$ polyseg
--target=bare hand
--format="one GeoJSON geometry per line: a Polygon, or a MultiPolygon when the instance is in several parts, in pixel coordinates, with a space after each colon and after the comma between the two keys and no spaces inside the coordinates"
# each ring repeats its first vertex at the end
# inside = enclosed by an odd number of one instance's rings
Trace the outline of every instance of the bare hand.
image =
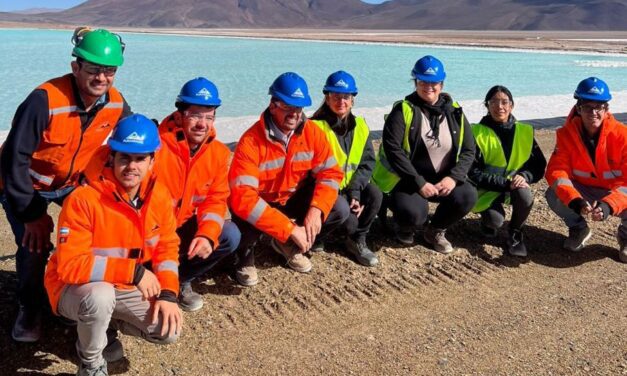
{"type": "Polygon", "coordinates": [[[448,196],[456,186],[456,184],[455,180],[447,176],[448,177],[444,177],[441,181],[436,184],[435,183],[435,187],[438,191],[438,195],[441,196],[448,196]]]}
{"type": "Polygon", "coordinates": [[[51,244],[50,235],[54,229],[54,223],[51,217],[46,212],[42,216],[30,222],[25,223],[25,232],[22,241],[22,246],[29,248],[30,252],[34,252],[41,253],[41,251],[49,248],[51,244]]]}
{"type": "Polygon", "coordinates": [[[510,189],[513,190],[523,188],[529,188],[529,185],[524,177],[520,175],[516,174],[512,179],[510,183],[510,189]]]}
{"type": "Polygon", "coordinates": [[[361,214],[365,206],[364,205],[360,205],[360,202],[357,200],[353,198],[350,203],[349,207],[352,213],[356,215],[356,216],[358,219],[361,214]]]}
{"type": "Polygon", "coordinates": [[[305,227],[301,226],[294,226],[294,227],[290,235],[290,238],[295,244],[299,249],[300,252],[303,253],[307,252],[312,246],[313,242],[310,243],[307,238],[307,233],[305,227]]]}
{"type": "Polygon", "coordinates": [[[588,202],[586,202],[586,206],[581,209],[580,214],[580,215],[585,217],[586,216],[592,213],[594,209],[588,202]]]}
{"type": "Polygon", "coordinates": [[[210,241],[206,238],[201,236],[202,237],[195,237],[190,244],[189,249],[187,255],[189,260],[193,258],[193,257],[197,256],[203,259],[205,259],[209,257],[213,251],[213,248],[210,241]]]}
{"type": "Polygon", "coordinates": [[[161,290],[160,284],[155,274],[150,271],[146,269],[140,281],[137,285],[138,290],[142,293],[144,299],[147,300],[151,298],[159,295],[161,290]]]}
{"type": "Polygon", "coordinates": [[[316,207],[311,206],[309,209],[304,219],[304,227],[306,231],[307,241],[311,246],[314,242],[316,237],[320,232],[322,225],[322,214],[321,210],[316,207]]]}
{"type": "Polygon", "coordinates": [[[601,205],[600,207],[596,201],[595,201],[592,206],[593,206],[592,211],[591,209],[590,213],[592,220],[597,221],[603,221],[604,219],[604,215],[601,205]]]}
{"type": "Polygon", "coordinates": [[[427,182],[419,191],[419,194],[425,198],[429,198],[431,197],[438,196],[439,192],[439,190],[432,184],[427,182]]]}
{"type": "Polygon", "coordinates": [[[159,313],[161,313],[162,321],[161,336],[165,337],[166,332],[170,338],[176,334],[180,334],[182,326],[183,320],[180,308],[179,308],[177,303],[170,302],[161,300],[157,300],[153,306],[153,311],[152,324],[157,324],[159,319],[159,313]]]}

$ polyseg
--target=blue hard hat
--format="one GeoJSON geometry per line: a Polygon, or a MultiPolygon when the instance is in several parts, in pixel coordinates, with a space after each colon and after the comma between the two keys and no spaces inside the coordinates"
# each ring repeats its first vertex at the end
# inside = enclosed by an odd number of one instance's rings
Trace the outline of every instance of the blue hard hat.
{"type": "Polygon", "coordinates": [[[210,81],[203,77],[198,77],[186,82],[181,89],[179,94],[176,99],[176,103],[183,103],[191,105],[207,106],[212,107],[217,107],[221,105],[221,100],[219,96],[217,87],[210,81]]]}
{"type": "Polygon", "coordinates": [[[310,106],[312,102],[308,92],[308,88],[304,79],[294,72],[286,72],[277,77],[269,88],[269,95],[282,101],[288,105],[298,107],[303,107],[310,106]]]}
{"type": "Polygon", "coordinates": [[[352,75],[344,71],[340,70],[331,74],[327,79],[325,85],[323,89],[323,93],[331,92],[336,93],[344,93],[351,94],[355,96],[357,95],[358,91],[355,81],[352,75]]]}
{"type": "Polygon", "coordinates": [[[438,59],[430,55],[427,55],[417,60],[412,71],[412,76],[416,79],[420,81],[429,82],[442,82],[445,80],[446,76],[442,62],[438,59]]]}
{"type": "Polygon", "coordinates": [[[602,80],[596,77],[590,77],[581,81],[578,85],[574,93],[574,98],[601,102],[607,102],[612,99],[612,97],[608,85],[602,80]]]}
{"type": "Polygon", "coordinates": [[[153,121],[141,114],[134,114],[121,119],[118,123],[112,135],[108,141],[108,145],[113,151],[134,154],[145,154],[152,153],[159,149],[160,145],[160,140],[158,130],[156,125],[153,121]]]}

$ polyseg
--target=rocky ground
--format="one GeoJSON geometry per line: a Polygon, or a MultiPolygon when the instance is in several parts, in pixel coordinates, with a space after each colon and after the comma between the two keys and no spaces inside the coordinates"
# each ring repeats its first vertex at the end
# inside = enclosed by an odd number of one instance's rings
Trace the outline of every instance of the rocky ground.
{"type": "MultiPolygon", "coordinates": [[[[371,269],[359,266],[337,248],[311,256],[315,267],[310,275],[297,274],[284,267],[284,260],[264,244],[257,249],[261,281],[257,288],[239,288],[226,274],[218,274],[195,286],[204,295],[205,307],[200,311],[185,315],[184,331],[180,342],[163,348],[134,338],[122,337],[127,358],[109,367],[111,373],[137,375],[274,374],[499,375],[627,375],[627,265],[618,262],[615,234],[617,218],[593,226],[594,235],[584,251],[574,254],[560,249],[567,229],[548,208],[542,195],[547,183],[536,186],[536,204],[525,231],[530,255],[526,260],[503,255],[505,229],[496,240],[485,241],[480,235],[478,216],[470,215],[451,229],[449,237],[459,250],[448,257],[430,251],[418,237],[416,246],[403,248],[374,224],[371,240],[380,258],[381,265],[371,269]]],[[[16,344],[9,336],[16,309],[13,292],[16,284],[12,237],[4,216],[0,225],[0,288],[4,291],[0,298],[0,374],[75,374],[74,331],[48,318],[43,341],[37,344],[16,344]]],[[[548,158],[555,138],[553,131],[539,131],[537,136],[548,158]]]]}

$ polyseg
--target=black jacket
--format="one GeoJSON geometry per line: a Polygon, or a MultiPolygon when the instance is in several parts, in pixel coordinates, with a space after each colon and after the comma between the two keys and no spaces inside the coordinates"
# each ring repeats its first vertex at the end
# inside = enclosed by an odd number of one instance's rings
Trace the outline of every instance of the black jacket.
{"type": "MultiPolygon", "coordinates": [[[[364,190],[370,181],[376,160],[374,150],[372,143],[372,133],[369,133],[368,139],[364,148],[361,160],[358,167],[347,186],[341,193],[345,194],[350,198],[360,201],[361,195],[361,191],[364,190]]],[[[322,108],[314,114],[311,120],[323,120],[327,122],[334,131],[341,147],[344,152],[348,155],[351,149],[355,132],[356,123],[354,115],[351,112],[343,122],[328,108],[324,103],[322,108]]]]}
{"type": "MultiPolygon", "coordinates": [[[[416,192],[428,182],[434,184],[438,182],[444,177],[449,176],[459,183],[465,182],[470,168],[474,160],[475,144],[469,123],[461,108],[454,108],[452,98],[447,94],[442,93],[437,104],[441,109],[446,117],[453,142],[453,148],[450,154],[449,169],[436,174],[421,136],[422,111],[415,111],[409,133],[410,154],[408,157],[402,146],[405,129],[405,125],[401,103],[395,105],[385,122],[383,130],[382,141],[386,156],[391,165],[400,177],[404,184],[415,185],[416,192]],[[459,159],[457,162],[458,143],[460,128],[463,117],[464,136],[460,146],[459,159]]],[[[419,109],[423,102],[415,91],[404,98],[419,109]]]]}
{"type": "MultiPolygon", "coordinates": [[[[3,192],[17,219],[23,222],[30,222],[42,216],[47,210],[47,202],[33,187],[33,183],[29,174],[31,156],[38,149],[44,130],[49,126],[49,108],[47,92],[41,89],[36,89],[20,104],[14,116],[11,128],[2,148],[1,159],[1,170],[3,185],[3,192]]],[[[82,129],[86,129],[91,124],[97,113],[106,103],[95,105],[89,112],[79,109],[79,113],[82,129]]],[[[83,108],[82,103],[75,81],[72,81],[77,105],[83,108]]],[[[131,114],[131,110],[124,99],[124,106],[121,118],[131,114]]]]}
{"type": "MultiPolygon", "coordinates": [[[[469,174],[469,178],[478,188],[498,192],[503,192],[510,191],[510,181],[505,176],[490,174],[485,172],[485,163],[484,158],[478,146],[476,148],[475,160],[469,174]]],[[[542,151],[534,138],[530,157],[518,171],[517,173],[525,178],[528,184],[532,184],[538,182],[544,175],[547,163],[542,151]]],[[[482,118],[480,123],[492,129],[500,139],[502,145],[506,160],[509,161],[513,147],[515,118],[510,115],[510,120],[504,124],[497,124],[489,115],[482,118]]]]}

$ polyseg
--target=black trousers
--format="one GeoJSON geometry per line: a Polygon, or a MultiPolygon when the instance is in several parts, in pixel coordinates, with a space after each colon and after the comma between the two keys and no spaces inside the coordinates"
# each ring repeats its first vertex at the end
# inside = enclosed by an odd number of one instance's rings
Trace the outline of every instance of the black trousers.
{"type": "MultiPolygon", "coordinates": [[[[509,230],[520,230],[530,213],[533,205],[534,200],[533,193],[530,188],[523,188],[519,189],[516,189],[510,192],[510,200],[512,207],[512,213],[509,225],[509,230]]],[[[505,193],[504,193],[496,199],[494,201],[490,207],[481,213],[482,223],[489,228],[498,229],[503,225],[505,218],[505,212],[503,207],[503,203],[505,198],[505,193]]]]}
{"type": "Polygon", "coordinates": [[[388,197],[389,207],[393,214],[395,221],[402,227],[422,227],[428,219],[429,209],[428,205],[429,201],[439,203],[431,220],[431,225],[436,228],[445,229],[461,219],[473,208],[477,200],[477,192],[474,186],[469,183],[459,183],[451,192],[448,196],[440,197],[435,197],[427,199],[423,197],[408,184],[403,184],[402,180],[390,193],[388,197]]]}
{"type": "MultiPolygon", "coordinates": [[[[295,192],[293,196],[283,205],[276,203],[267,203],[271,206],[277,209],[289,217],[295,220],[295,223],[302,226],[305,217],[310,207],[310,203],[313,197],[314,183],[307,184],[295,192]]],[[[245,220],[233,214],[232,219],[239,229],[241,233],[241,239],[237,252],[239,262],[252,256],[252,249],[260,237],[262,232],[245,220]]],[[[347,220],[350,212],[348,205],[345,199],[339,196],[335,203],[326,220],[322,224],[321,231],[317,239],[322,239],[347,220]]]]}
{"type": "MultiPolygon", "coordinates": [[[[365,206],[359,218],[351,212],[342,226],[346,232],[347,236],[356,241],[360,239],[365,240],[371,226],[382,204],[383,194],[376,185],[370,183],[360,192],[360,204],[365,206]]],[[[342,194],[342,198],[346,200],[349,205],[350,203],[350,199],[347,194],[342,194]]]]}

